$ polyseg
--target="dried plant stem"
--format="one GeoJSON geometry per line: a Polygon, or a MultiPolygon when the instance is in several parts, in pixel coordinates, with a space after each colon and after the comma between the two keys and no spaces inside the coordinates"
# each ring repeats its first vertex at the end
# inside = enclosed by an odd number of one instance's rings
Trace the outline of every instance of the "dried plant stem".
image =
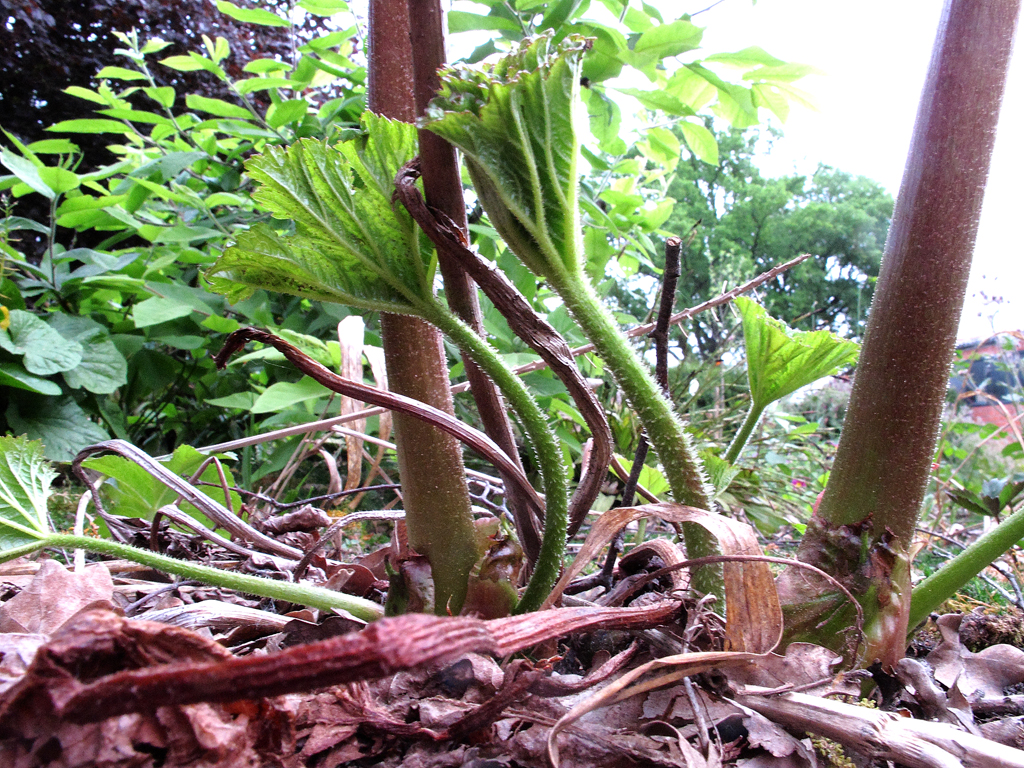
{"type": "MultiPolygon", "coordinates": [[[[204,453],[236,450],[313,431],[326,430],[333,426],[381,414],[387,409],[373,406],[354,413],[292,426],[253,436],[202,447],[197,449],[204,453]]],[[[674,314],[670,318],[670,324],[675,325],[699,313],[729,302],[737,296],[750,291],[809,258],[809,254],[803,254],[762,274],[750,281],[717,297],[674,314]]],[[[540,360],[515,367],[513,373],[520,375],[549,367],[545,361],[540,360]]],[[[633,338],[649,334],[654,328],[654,324],[644,324],[625,331],[626,337],[633,338]]],[[[595,350],[592,343],[570,349],[570,353],[574,358],[595,350]]],[[[452,393],[460,393],[469,390],[468,382],[451,386],[452,393]]],[[[170,458],[162,455],[159,459],[170,458]]]]}

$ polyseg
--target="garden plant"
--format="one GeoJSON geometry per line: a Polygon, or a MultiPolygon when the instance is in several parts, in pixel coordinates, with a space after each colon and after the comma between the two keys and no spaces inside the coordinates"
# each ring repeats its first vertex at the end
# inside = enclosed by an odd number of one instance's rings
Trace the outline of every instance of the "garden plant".
{"type": "MultiPolygon", "coordinates": [[[[554,722],[547,744],[549,759],[559,761],[556,736],[590,708],[708,670],[761,662],[798,639],[837,652],[844,666],[896,675],[912,632],[941,604],[1024,535],[1018,475],[953,500],[1010,516],[922,583],[911,588],[914,537],[933,463],[1018,4],[1004,0],[947,2],[861,345],[833,331],[861,334],[872,229],[819,326],[798,310],[788,324],[745,295],[807,259],[803,255],[675,318],[676,288],[701,222],[670,232],[683,157],[713,167],[738,136],[767,110],[784,119],[806,67],[780,61],[758,48],[697,58],[702,31],[689,16],[667,21],[654,7],[604,0],[614,22],[592,21],[587,3],[485,2],[487,15],[451,11],[448,32],[491,30],[499,35],[452,68],[445,68],[441,6],[430,0],[371,0],[365,41],[359,25],[297,40],[294,61],[257,57],[229,77],[227,40],[204,36],[204,50],[155,60],[166,43],[119,31],[121,64],[98,71],[96,88],[68,87],[99,116],[61,121],[51,132],[112,135],[115,163],[88,167],[66,137],[26,143],[7,131],[0,189],[48,201],[47,223],[15,215],[14,201],[0,225],[5,260],[0,372],[9,437],[0,438],[0,561],[64,547],[127,560],[185,579],[346,616],[365,630],[278,654],[198,663],[171,683],[145,669],[78,682],[50,698],[58,717],[83,722],[134,711],[154,699],[180,704],[259,697],[374,678],[475,652],[507,657],[576,631],[659,627],[686,601],[689,633],[667,656],[634,669],[554,722]],[[812,516],[800,521],[796,562],[766,557],[753,527],[728,515],[770,485],[751,455],[781,401],[806,385],[855,366],[853,388],[833,462],[812,516]],[[351,422],[358,401],[393,413],[402,510],[356,511],[295,540],[271,535],[252,512],[273,500],[258,484],[291,477],[309,456],[322,456],[334,475],[325,502],[368,491],[377,502],[395,489],[378,453],[362,486],[363,453],[372,439],[385,445],[388,420],[378,409],[354,414],[377,423],[343,439],[352,487],[343,488],[334,457],[304,434],[351,422]],[[346,524],[383,520],[395,525],[381,564],[388,584],[352,594],[303,580],[311,568],[338,573],[324,549],[346,524]],[[714,366],[728,341],[716,318],[692,334],[710,360],[667,367],[668,325],[729,303],[742,333],[746,387],[714,366]],[[619,607],[572,601],[589,587],[610,589],[622,531],[640,525],[619,567],[657,556],[672,599],[619,607]],[[699,399],[714,376],[715,404],[741,387],[744,416],[697,430],[679,412],[680,384],[699,399]],[[171,524],[197,546],[220,547],[284,575],[276,579],[223,570],[152,550],[181,543],[171,524]],[[50,518],[51,462],[67,462],[84,489],[73,534],[60,532],[50,518]],[[178,93],[158,80],[155,66],[208,74],[224,97],[178,93]],[[613,91],[640,103],[652,123],[632,150],[619,135],[622,118],[613,91]],[[500,477],[505,510],[483,510],[469,480],[482,467],[500,477]],[[661,291],[656,323],[623,329],[624,308],[661,291]],[[691,648],[700,615],[722,627],[720,648],[691,648]],[[358,317],[358,340],[323,342],[320,332],[358,317]],[[602,508],[611,467],[625,486],[620,509],[602,508]],[[650,519],[675,526],[680,545],[644,535],[650,519]],[[453,397],[452,367],[470,383],[475,411],[453,397]],[[632,338],[653,330],[657,376],[632,338]],[[624,69],[648,78],[649,90],[620,86],[624,69]],[[271,451],[258,434],[276,428],[288,441],[271,451]],[[654,488],[662,501],[634,507],[632,494],[654,488]],[[97,536],[84,533],[86,504],[93,504],[97,536]],[[375,369],[375,387],[363,384],[363,352],[375,369]],[[574,558],[565,545],[578,530],[587,534],[574,558]],[[720,65],[743,73],[739,82],[722,79],[720,65]],[[533,371],[514,370],[529,349],[533,371]],[[583,574],[607,548],[605,567],[583,574]],[[610,374],[596,393],[589,379],[610,374]]],[[[219,2],[221,10],[243,23],[288,26],[274,13],[219,2]]],[[[298,7],[333,21],[350,18],[343,2],[303,0],[298,7]]],[[[35,694],[27,682],[0,704],[9,714],[35,694]]],[[[795,427],[777,449],[796,453],[804,427],[795,427]]],[[[814,183],[857,185],[821,168],[814,183]]],[[[783,521],[751,512],[747,519],[770,527],[783,521]]],[[[451,739],[477,732],[460,719],[451,739]]],[[[303,500],[302,475],[287,493],[303,500]]],[[[795,194],[777,184],[763,198],[795,194]]]]}

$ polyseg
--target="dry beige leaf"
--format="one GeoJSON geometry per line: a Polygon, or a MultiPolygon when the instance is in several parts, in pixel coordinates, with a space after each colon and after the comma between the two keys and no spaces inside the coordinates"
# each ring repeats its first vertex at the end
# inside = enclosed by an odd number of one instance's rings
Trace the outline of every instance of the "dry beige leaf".
{"type": "MultiPolygon", "coordinates": [[[[762,555],[755,533],[750,526],[704,510],[671,503],[663,503],[632,507],[615,508],[604,513],[593,525],[577,557],[565,572],[544,604],[542,610],[551,606],[560,598],[565,588],[620,530],[629,523],[644,517],[657,517],[669,522],[694,523],[702,526],[717,538],[723,555],[756,556],[762,555]]],[[[771,570],[766,562],[725,562],[723,566],[726,591],[726,634],[729,650],[759,654],[768,652],[778,644],[782,630],[782,613],[771,570]]]]}
{"type": "MultiPolygon", "coordinates": [[[[337,331],[340,349],[340,359],[339,372],[342,377],[356,381],[363,381],[363,353],[365,324],[363,318],[357,315],[351,315],[341,320],[337,327],[337,331]]],[[[362,476],[362,460],[363,440],[348,433],[345,438],[347,459],[347,474],[344,486],[345,490],[359,487],[362,476]]],[[[340,416],[348,415],[363,409],[365,403],[343,395],[340,400],[340,416]]],[[[364,432],[366,428],[366,419],[362,418],[349,423],[347,427],[356,432],[364,432]]]]}
{"type": "Polygon", "coordinates": [[[978,653],[971,653],[960,641],[959,628],[964,616],[958,614],[947,614],[938,618],[936,622],[942,642],[928,655],[927,660],[933,667],[935,679],[950,689],[956,688],[972,704],[985,700],[1000,699],[1005,695],[1005,689],[1024,682],[1024,652],[1012,646],[1003,644],[991,646],[978,653]]]}
{"type": "Polygon", "coordinates": [[[747,740],[751,747],[758,747],[767,751],[776,762],[768,761],[761,764],[766,767],[770,766],[800,768],[814,768],[816,762],[813,749],[787,732],[782,727],[756,712],[745,708],[746,714],[742,720],[747,732],[747,740]]]}
{"type": "Polygon", "coordinates": [[[0,607],[0,632],[33,633],[52,635],[77,614],[87,609],[96,608],[112,609],[113,584],[109,571],[101,564],[89,566],[80,574],[72,573],[55,560],[45,560],[28,586],[0,607]]]}
{"type": "Polygon", "coordinates": [[[822,688],[827,688],[832,684],[835,673],[834,669],[842,660],[841,656],[826,648],[808,643],[796,642],[788,644],[783,655],[772,653],[768,654],[756,665],[732,668],[725,673],[731,684],[757,685],[767,688],[778,688],[786,685],[803,687],[819,681],[822,688]]]}
{"type": "Polygon", "coordinates": [[[761,654],[727,651],[680,654],[657,659],[630,671],[592,696],[575,706],[555,723],[549,732],[547,742],[547,752],[553,768],[561,768],[557,738],[560,733],[588,713],[596,709],[610,705],[639,694],[679,682],[684,678],[714,669],[720,669],[728,666],[755,663],[764,658],[761,654]],[[638,683],[634,682],[651,673],[660,671],[664,673],[638,683]]]}
{"type": "Polygon", "coordinates": [[[24,675],[38,648],[48,640],[48,634],[2,633],[0,637],[0,695],[24,675]]]}

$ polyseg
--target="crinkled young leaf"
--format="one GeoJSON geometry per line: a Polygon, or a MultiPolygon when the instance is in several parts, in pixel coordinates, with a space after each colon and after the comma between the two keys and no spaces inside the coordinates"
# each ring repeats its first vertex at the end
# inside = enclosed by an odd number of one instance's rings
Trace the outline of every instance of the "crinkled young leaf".
{"type": "Polygon", "coordinates": [[[751,398],[755,407],[760,409],[802,387],[855,362],[859,353],[859,345],[854,342],[841,339],[829,331],[795,331],[782,322],[768,316],[764,308],[750,299],[739,297],[734,301],[741,314],[744,332],[751,398]]]}
{"type": "Polygon", "coordinates": [[[0,437],[0,552],[44,538],[49,532],[49,527],[46,508],[50,485],[57,475],[43,455],[43,444],[20,437],[0,437]]]}
{"type": "MultiPolygon", "coordinates": [[[[282,235],[265,223],[241,234],[210,271],[236,283],[374,310],[417,314],[417,308],[432,301],[435,258],[432,249],[403,208],[391,204],[394,176],[416,153],[415,127],[366,113],[363,118],[367,135],[335,146],[312,140],[302,140],[287,148],[273,147],[247,163],[247,171],[260,185],[253,197],[276,218],[294,221],[295,233],[282,235]]],[[[213,286],[235,298],[245,292],[215,277],[213,286]]]]}
{"type": "Polygon", "coordinates": [[[476,191],[491,221],[515,253],[536,273],[580,275],[583,267],[578,198],[579,110],[581,66],[587,41],[572,35],[556,46],[548,34],[529,41],[488,70],[452,69],[443,74],[441,91],[428,108],[425,126],[464,151],[476,191]]]}

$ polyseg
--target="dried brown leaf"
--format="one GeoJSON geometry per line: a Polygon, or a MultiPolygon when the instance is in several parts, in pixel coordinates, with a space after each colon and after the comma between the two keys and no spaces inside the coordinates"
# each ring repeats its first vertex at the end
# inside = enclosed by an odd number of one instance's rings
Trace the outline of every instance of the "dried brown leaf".
{"type": "Polygon", "coordinates": [[[783,762],[763,762],[763,766],[793,766],[793,768],[814,768],[816,761],[812,748],[788,733],[782,727],[756,712],[748,709],[743,719],[743,723],[747,731],[747,739],[751,747],[758,747],[764,749],[774,758],[783,762]]]}
{"type": "Polygon", "coordinates": [[[823,689],[831,684],[835,673],[835,667],[842,661],[842,657],[829,649],[809,643],[796,642],[787,646],[783,655],[772,653],[765,655],[757,664],[732,668],[724,672],[731,684],[757,685],[767,688],[778,688],[784,686],[804,687],[813,683],[819,683],[823,689]]]}
{"type": "MultiPolygon", "coordinates": [[[[629,523],[644,517],[657,517],[670,522],[687,522],[699,524],[715,536],[724,555],[758,556],[762,554],[755,533],[750,526],[703,510],[676,504],[662,503],[635,507],[616,508],[604,513],[593,525],[579,553],[557,584],[543,607],[549,607],[557,602],[565,588],[617,533],[629,523]]],[[[766,562],[726,562],[723,566],[726,591],[726,631],[728,647],[736,651],[763,653],[771,650],[779,643],[782,630],[782,613],[771,570],[766,562]]]]}
{"type": "Polygon", "coordinates": [[[763,655],[743,652],[720,651],[682,654],[657,659],[632,670],[573,708],[556,722],[549,732],[547,743],[548,756],[554,768],[561,768],[557,735],[588,713],[599,708],[608,706],[638,694],[676,683],[687,677],[714,669],[719,669],[732,665],[753,663],[762,659],[763,655]],[[633,683],[648,674],[660,671],[664,672],[645,681],[633,683]]]}
{"type": "Polygon", "coordinates": [[[79,612],[92,608],[113,609],[112,597],[113,585],[109,571],[102,565],[91,565],[79,573],[72,573],[55,560],[47,560],[42,563],[38,572],[27,587],[0,607],[0,632],[54,634],[79,612]]]}
{"type": "Polygon", "coordinates": [[[939,644],[926,658],[934,670],[934,678],[949,689],[957,687],[966,699],[973,704],[984,700],[1002,699],[1008,687],[1024,682],[1024,651],[1005,644],[991,646],[978,653],[971,653],[960,641],[959,628],[964,616],[957,614],[947,614],[938,618],[936,622],[941,640],[939,644]]]}
{"type": "Polygon", "coordinates": [[[2,633],[0,637],[0,695],[9,688],[25,674],[39,647],[49,639],[46,634],[2,633]]]}

